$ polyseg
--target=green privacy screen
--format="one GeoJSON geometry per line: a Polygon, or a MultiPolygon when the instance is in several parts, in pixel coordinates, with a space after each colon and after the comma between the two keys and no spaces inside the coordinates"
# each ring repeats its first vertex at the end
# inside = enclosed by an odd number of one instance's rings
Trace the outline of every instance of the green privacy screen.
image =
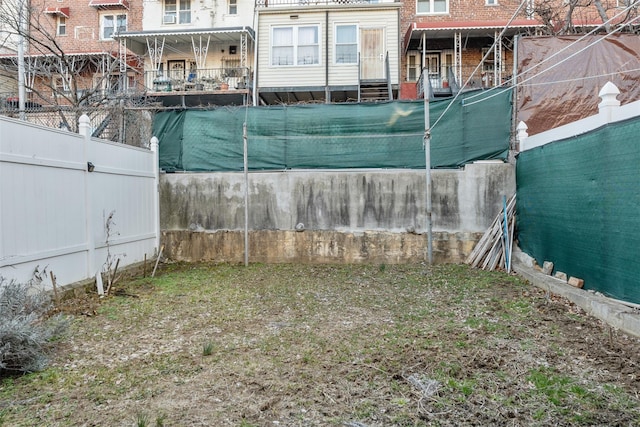
{"type": "Polygon", "coordinates": [[[517,221],[519,241],[522,250],[534,257],[540,265],[546,260],[554,262],[556,270],[584,279],[586,289],[593,289],[618,299],[640,303],[640,145],[637,138],[640,133],[640,120],[635,120],[609,125],[587,134],[556,142],[521,153],[517,161],[517,221]]]}
{"type": "MultiPolygon", "coordinates": [[[[304,168],[425,168],[425,156],[423,148],[424,122],[424,105],[422,101],[365,104],[345,104],[235,108],[220,108],[213,110],[191,110],[159,112],[154,119],[154,135],[160,140],[160,168],[169,171],[239,171],[243,169],[243,122],[247,121],[248,165],[251,170],[274,170],[304,168]]],[[[486,159],[505,159],[509,145],[511,106],[511,89],[498,92],[470,92],[452,102],[448,99],[429,103],[432,128],[432,167],[445,168],[456,167],[475,160],[486,159]],[[448,109],[440,121],[435,125],[435,121],[448,109]]]]}

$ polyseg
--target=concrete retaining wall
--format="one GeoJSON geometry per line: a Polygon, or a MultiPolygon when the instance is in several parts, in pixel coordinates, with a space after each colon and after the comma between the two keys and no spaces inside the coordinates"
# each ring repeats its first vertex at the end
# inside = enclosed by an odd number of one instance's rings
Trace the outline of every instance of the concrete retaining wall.
{"type": "MultiPolygon", "coordinates": [[[[425,205],[425,171],[416,170],[295,171],[249,173],[249,236],[250,262],[358,262],[397,263],[424,260],[427,247],[425,205]]],[[[187,174],[166,174],[161,177],[161,225],[166,256],[176,260],[240,262],[244,259],[244,175],[240,173],[191,173],[187,174]]],[[[438,262],[457,262],[463,260],[502,207],[502,197],[515,192],[515,171],[512,165],[499,162],[479,162],[458,170],[432,170],[433,188],[434,259],[438,262]]]]}

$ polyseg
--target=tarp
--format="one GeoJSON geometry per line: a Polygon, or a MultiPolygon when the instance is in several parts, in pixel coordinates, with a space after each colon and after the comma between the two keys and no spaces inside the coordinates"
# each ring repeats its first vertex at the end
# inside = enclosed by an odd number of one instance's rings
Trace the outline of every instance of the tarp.
{"type": "Polygon", "coordinates": [[[623,104],[640,99],[640,37],[632,34],[615,34],[613,35],[591,35],[581,40],[581,36],[541,37],[524,37],[518,40],[517,49],[517,123],[524,121],[528,127],[528,134],[533,135],[598,113],[598,101],[597,95],[603,86],[609,81],[615,84],[621,92],[617,99],[623,104]]]}
{"type": "Polygon", "coordinates": [[[608,125],[593,132],[566,140],[554,142],[519,154],[516,170],[517,188],[517,224],[519,244],[523,251],[534,257],[540,266],[545,261],[553,261],[556,270],[585,280],[585,289],[593,289],[618,299],[640,303],[640,165],[640,146],[637,141],[640,130],[640,118],[625,122],[608,125]]]}
{"type": "MultiPolygon", "coordinates": [[[[243,169],[243,122],[247,122],[248,166],[252,170],[363,168],[425,168],[423,141],[425,127],[424,102],[397,102],[357,104],[322,104],[286,106],[218,108],[213,110],[189,110],[162,112],[155,114],[153,132],[160,142],[160,168],[169,171],[238,171],[243,169]]],[[[431,102],[429,107],[432,129],[432,167],[437,168],[454,168],[475,160],[504,159],[508,153],[511,121],[511,88],[501,88],[495,91],[478,91],[466,93],[451,103],[452,99],[431,102]]]]}

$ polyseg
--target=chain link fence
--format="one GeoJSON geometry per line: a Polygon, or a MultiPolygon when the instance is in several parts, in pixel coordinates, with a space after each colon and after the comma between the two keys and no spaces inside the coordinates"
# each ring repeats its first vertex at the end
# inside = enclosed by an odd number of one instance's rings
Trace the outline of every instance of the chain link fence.
{"type": "MultiPolygon", "coordinates": [[[[24,120],[30,123],[53,128],[62,129],[77,133],[79,119],[84,113],[91,119],[92,137],[104,139],[119,143],[140,147],[147,147],[152,136],[152,127],[154,110],[149,108],[118,104],[93,107],[49,106],[43,106],[33,103],[27,103],[24,114],[24,120]]],[[[5,102],[0,107],[0,115],[20,119],[21,115],[17,103],[5,102]]]]}

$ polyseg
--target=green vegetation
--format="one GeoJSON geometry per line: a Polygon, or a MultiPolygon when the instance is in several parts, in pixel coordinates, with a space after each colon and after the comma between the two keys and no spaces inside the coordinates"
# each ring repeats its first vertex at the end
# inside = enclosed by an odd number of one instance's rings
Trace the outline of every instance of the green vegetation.
{"type": "Polygon", "coordinates": [[[50,425],[120,425],[124,419],[137,426],[190,425],[249,426],[276,425],[335,426],[355,425],[416,426],[443,425],[634,425],[640,421],[639,383],[632,376],[639,362],[640,342],[607,330],[562,299],[549,297],[515,276],[471,269],[460,265],[343,265],[263,265],[167,264],[154,279],[142,278],[119,282],[117,294],[95,301],[97,316],[86,316],[82,300],[72,304],[76,310],[70,333],[46,371],[0,379],[0,425],[15,426],[50,425]]]}

